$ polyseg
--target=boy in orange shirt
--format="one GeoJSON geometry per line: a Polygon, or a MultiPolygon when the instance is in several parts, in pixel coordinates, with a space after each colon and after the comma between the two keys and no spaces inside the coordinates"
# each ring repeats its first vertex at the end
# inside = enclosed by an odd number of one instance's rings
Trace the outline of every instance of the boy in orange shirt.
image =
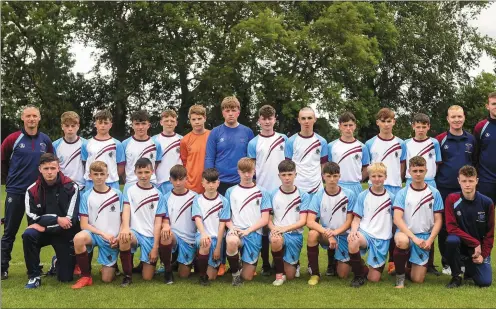
{"type": "Polygon", "coordinates": [[[194,105],[189,108],[188,117],[193,130],[182,138],[180,144],[180,157],[187,171],[187,177],[186,188],[187,188],[199,194],[203,194],[204,190],[202,184],[202,175],[204,168],[204,164],[206,152],[206,146],[208,137],[210,133],[210,130],[205,129],[206,113],[206,109],[200,105],[194,105]]]}

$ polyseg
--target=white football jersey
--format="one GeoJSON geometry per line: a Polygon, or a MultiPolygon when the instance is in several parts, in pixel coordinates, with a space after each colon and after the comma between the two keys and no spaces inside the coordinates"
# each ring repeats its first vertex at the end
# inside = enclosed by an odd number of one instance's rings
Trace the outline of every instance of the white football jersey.
{"type": "Polygon", "coordinates": [[[84,216],[88,217],[88,223],[103,232],[114,236],[118,236],[121,223],[121,216],[123,204],[123,200],[121,192],[113,188],[109,187],[106,192],[100,192],[93,188],[83,193],[80,200],[79,211],[80,216],[84,216]]]}
{"type": "Polygon", "coordinates": [[[153,138],[160,147],[162,151],[161,157],[156,160],[161,162],[157,168],[156,173],[156,183],[159,184],[169,181],[170,175],[170,170],[173,166],[178,165],[182,165],[182,162],[180,158],[180,142],[183,136],[175,133],[170,136],[161,133],[154,136],[153,138]]]}
{"type": "MultiPolygon", "coordinates": [[[[397,137],[387,140],[381,139],[378,135],[365,142],[370,155],[370,163],[383,162],[387,168],[387,177],[384,184],[391,186],[400,187],[402,186],[401,171],[401,164],[406,158],[406,149],[403,140],[397,137]]],[[[371,184],[370,180],[368,184],[371,184]]]]}
{"type": "Polygon", "coordinates": [[[84,176],[85,180],[90,180],[89,175],[89,166],[95,161],[104,161],[107,165],[109,175],[105,183],[113,183],[119,181],[117,166],[121,164],[125,164],[125,154],[121,142],[114,138],[110,138],[106,140],[101,140],[94,138],[88,140],[86,145],[82,144],[81,157],[82,161],[86,162],[85,165],[85,174],[84,176]]]}
{"type": "MultiPolygon", "coordinates": [[[[288,193],[284,192],[281,188],[277,189],[270,193],[272,207],[273,219],[273,224],[276,226],[288,226],[297,223],[300,219],[300,214],[306,212],[311,198],[306,192],[295,187],[295,191],[288,193]]],[[[296,230],[299,234],[303,233],[303,227],[296,230]]]]}
{"type": "MultiPolygon", "coordinates": [[[[148,158],[152,163],[154,170],[155,168],[155,163],[160,162],[162,155],[161,147],[155,140],[149,137],[147,140],[137,140],[132,136],[125,140],[124,140],[122,144],[124,149],[126,160],[125,172],[126,174],[126,184],[132,184],[137,182],[138,180],[135,174],[135,164],[139,158],[148,158]]],[[[150,180],[153,183],[157,183],[155,172],[154,172],[150,180]]]]}
{"type": "Polygon", "coordinates": [[[434,213],[441,213],[444,211],[443,200],[438,190],[431,186],[425,184],[425,188],[421,190],[414,189],[411,185],[400,190],[396,195],[393,206],[393,209],[399,209],[403,211],[403,218],[409,230],[415,234],[424,233],[428,233],[430,234],[434,225],[434,213]]]}
{"type": "MultiPolygon", "coordinates": [[[[350,190],[340,187],[338,193],[334,195],[329,194],[324,188],[318,191],[313,197],[307,212],[314,213],[320,220],[320,224],[325,228],[334,230],[342,226],[346,221],[347,214],[352,212],[356,199],[355,194],[350,190]]],[[[348,230],[343,235],[350,231],[348,230]]]]}
{"type": "Polygon", "coordinates": [[[251,140],[248,145],[247,156],[256,160],[256,174],[257,184],[269,192],[278,188],[282,184],[278,176],[278,166],[281,161],[285,160],[285,147],[287,139],[286,135],[274,132],[274,134],[270,136],[265,136],[261,134],[258,135],[251,140]]]}
{"type": "Polygon", "coordinates": [[[328,159],[328,148],[327,143],[324,138],[315,133],[309,137],[303,137],[299,133],[294,135],[287,141],[285,151],[285,157],[294,161],[296,165],[297,176],[294,185],[310,194],[317,192],[322,187],[321,164],[326,163],[328,159]]]}
{"type": "Polygon", "coordinates": [[[422,156],[426,160],[427,164],[427,172],[424,180],[434,180],[436,175],[437,169],[437,164],[442,161],[439,142],[434,138],[428,138],[422,141],[416,140],[415,138],[411,138],[405,141],[406,153],[406,178],[412,178],[408,170],[409,168],[409,161],[412,157],[417,156],[422,156]]]}
{"type": "MultiPolygon", "coordinates": [[[[231,219],[233,225],[241,229],[249,228],[259,221],[263,212],[272,210],[268,193],[262,188],[256,185],[252,187],[244,187],[239,184],[228,189],[225,196],[230,206],[227,216],[231,219]]],[[[258,234],[262,234],[262,227],[256,231],[258,234]]]]}
{"type": "Polygon", "coordinates": [[[192,219],[192,208],[193,202],[197,195],[194,191],[188,190],[183,194],[177,194],[172,190],[165,195],[166,213],[166,217],[169,218],[171,229],[176,235],[189,244],[195,244],[196,225],[192,219]]]}
{"type": "Polygon", "coordinates": [[[211,199],[208,198],[203,194],[199,195],[194,199],[192,209],[192,220],[194,221],[197,216],[202,219],[204,228],[206,233],[211,237],[217,237],[219,228],[219,222],[225,222],[229,221],[228,212],[229,205],[228,202],[222,195],[218,194],[215,198],[211,199]]]}
{"type": "Polygon", "coordinates": [[[353,207],[353,214],[361,218],[360,224],[360,228],[373,237],[377,239],[387,240],[391,239],[392,235],[393,218],[392,217],[392,202],[394,199],[394,195],[388,191],[385,191],[382,195],[378,195],[372,192],[370,188],[360,193],[354,206],[353,207]]]}
{"type": "Polygon", "coordinates": [[[130,221],[130,228],[136,231],[140,234],[147,237],[154,237],[154,231],[155,217],[166,217],[166,210],[164,197],[157,188],[153,187],[149,188],[143,188],[136,183],[126,188],[123,194],[123,198],[124,204],[129,204],[131,212],[130,221]]]}
{"type": "Polygon", "coordinates": [[[64,175],[68,177],[76,183],[81,188],[85,185],[83,160],[81,158],[81,153],[83,144],[85,148],[88,142],[85,138],[83,138],[78,136],[76,141],[71,143],[64,140],[64,138],[60,138],[53,143],[55,153],[59,160],[60,169],[64,175]]]}
{"type": "Polygon", "coordinates": [[[329,162],[336,162],[340,167],[340,183],[360,183],[362,180],[362,168],[368,166],[370,162],[369,154],[364,144],[357,140],[353,142],[345,142],[340,139],[337,139],[328,144],[328,158],[329,162]]]}

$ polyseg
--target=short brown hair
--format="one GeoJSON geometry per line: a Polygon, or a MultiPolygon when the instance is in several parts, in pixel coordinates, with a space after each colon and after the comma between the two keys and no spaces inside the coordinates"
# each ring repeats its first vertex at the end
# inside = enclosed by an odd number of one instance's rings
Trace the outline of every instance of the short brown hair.
{"type": "Polygon", "coordinates": [[[296,165],[294,161],[287,159],[286,160],[282,160],[278,165],[278,169],[279,173],[291,172],[295,172],[296,170],[296,165]]]}
{"type": "Polygon", "coordinates": [[[458,174],[467,177],[477,177],[477,172],[476,168],[470,165],[466,165],[461,168],[460,169],[458,174]]]}
{"type": "Polygon", "coordinates": [[[64,124],[79,124],[80,122],[80,118],[78,114],[76,112],[72,111],[66,111],[68,112],[64,112],[61,116],[61,123],[64,124]]]}
{"type": "Polygon", "coordinates": [[[259,117],[269,118],[271,117],[275,117],[276,113],[276,111],[272,106],[268,105],[263,105],[259,110],[259,117]]]}
{"type": "Polygon", "coordinates": [[[43,153],[45,154],[41,155],[39,162],[39,166],[40,166],[47,163],[56,162],[54,161],[59,162],[59,160],[54,154],[50,153],[43,153]]]}
{"type": "Polygon", "coordinates": [[[496,91],[494,92],[492,92],[488,94],[488,99],[492,98],[496,98],[496,91]]]}
{"type": "Polygon", "coordinates": [[[234,96],[227,96],[229,97],[225,97],[221,103],[221,110],[230,109],[234,109],[236,108],[240,110],[240,103],[236,97],[234,96]]]}
{"type": "Polygon", "coordinates": [[[344,112],[339,118],[338,120],[339,124],[346,122],[353,121],[355,124],[356,122],[356,117],[350,112],[344,112]]]}
{"type": "Polygon", "coordinates": [[[148,167],[153,170],[153,165],[150,159],[141,157],[143,158],[138,159],[135,164],[134,166],[136,170],[140,168],[148,168],[148,167]]]}
{"type": "Polygon", "coordinates": [[[105,109],[100,111],[99,111],[95,114],[94,119],[95,121],[102,120],[107,120],[112,121],[113,119],[112,113],[109,110],[105,109]]]}
{"type": "Polygon", "coordinates": [[[412,123],[413,124],[419,123],[424,124],[430,124],[430,120],[429,116],[423,113],[418,113],[414,115],[412,123]]]}
{"type": "Polygon", "coordinates": [[[150,122],[150,118],[147,111],[143,110],[137,110],[131,114],[131,122],[135,121],[140,122],[146,122],[144,121],[150,122]]]}
{"type": "Polygon", "coordinates": [[[178,165],[174,165],[170,170],[170,178],[174,180],[179,180],[184,179],[187,175],[187,171],[185,167],[183,165],[177,164],[178,165]]]}
{"type": "Polygon", "coordinates": [[[179,118],[178,117],[177,113],[173,110],[172,109],[168,109],[164,111],[161,114],[161,119],[167,117],[179,118]]]}
{"type": "Polygon", "coordinates": [[[108,167],[106,163],[102,161],[96,161],[92,162],[89,168],[91,174],[92,171],[97,172],[103,172],[108,171],[108,167]]]}
{"type": "Polygon", "coordinates": [[[214,182],[218,180],[219,180],[219,172],[214,168],[208,168],[204,170],[202,174],[202,178],[206,180],[208,182],[214,182]]]}
{"type": "Polygon", "coordinates": [[[255,170],[255,161],[252,159],[247,157],[243,157],[238,161],[237,166],[238,170],[242,171],[243,172],[250,172],[255,170]]]}
{"type": "Polygon", "coordinates": [[[376,120],[394,119],[395,117],[395,112],[388,108],[383,108],[379,110],[379,111],[376,115],[376,120]]]}
{"type": "Polygon", "coordinates": [[[199,115],[205,117],[206,119],[206,108],[201,105],[195,104],[196,105],[192,105],[189,109],[188,116],[189,117],[193,114],[199,115]]]}
{"type": "Polygon", "coordinates": [[[323,166],[322,170],[322,174],[329,174],[331,175],[340,174],[340,166],[335,162],[326,162],[323,166]]]}
{"type": "Polygon", "coordinates": [[[409,167],[417,167],[426,166],[426,159],[421,156],[415,156],[409,159],[409,167]]]}

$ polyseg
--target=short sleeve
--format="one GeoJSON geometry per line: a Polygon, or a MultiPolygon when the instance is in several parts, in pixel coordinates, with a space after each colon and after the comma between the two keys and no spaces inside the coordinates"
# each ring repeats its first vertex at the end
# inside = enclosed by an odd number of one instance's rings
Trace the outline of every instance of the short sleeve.
{"type": "Polygon", "coordinates": [[[440,146],[439,142],[436,139],[432,138],[432,139],[434,146],[435,153],[436,159],[436,163],[438,163],[442,162],[442,158],[440,146]]]}
{"type": "Polygon", "coordinates": [[[81,148],[81,160],[83,161],[87,161],[88,157],[87,147],[88,143],[88,141],[86,140],[84,141],[83,142],[81,148]]]}
{"type": "Polygon", "coordinates": [[[305,213],[308,211],[311,200],[311,198],[309,194],[305,192],[301,191],[300,194],[301,200],[300,209],[300,213],[305,213]]]}
{"type": "Polygon", "coordinates": [[[403,211],[405,210],[406,198],[407,188],[405,188],[400,190],[394,199],[393,206],[393,210],[396,209],[402,210],[403,211]]]}
{"type": "Polygon", "coordinates": [[[227,205],[227,207],[224,207],[222,211],[223,211],[223,214],[221,214],[222,218],[226,220],[224,221],[229,221],[231,217],[230,197],[233,188],[233,186],[226,191],[225,198],[227,205]]]}
{"type": "Polygon", "coordinates": [[[116,139],[114,139],[114,140],[116,144],[116,162],[117,164],[121,163],[125,163],[126,160],[125,155],[125,151],[123,146],[121,142],[116,139]]]}
{"type": "Polygon", "coordinates": [[[60,138],[53,142],[53,144],[54,154],[58,157],[60,157],[60,154],[57,154],[57,150],[61,143],[63,139],[64,138],[60,138]]]}
{"type": "Polygon", "coordinates": [[[130,204],[130,202],[128,196],[128,190],[129,186],[125,186],[124,189],[124,191],[122,195],[122,200],[123,204],[130,204]]]}
{"type": "Polygon", "coordinates": [[[285,153],[285,158],[288,159],[292,159],[293,157],[293,153],[294,141],[296,137],[296,134],[291,137],[290,137],[286,143],[286,146],[284,151],[285,153]]]}
{"type": "Polygon", "coordinates": [[[333,141],[329,143],[328,146],[328,162],[332,162],[332,150],[333,146],[336,141],[333,141]]]}
{"type": "Polygon", "coordinates": [[[199,196],[196,196],[193,202],[192,209],[192,219],[194,220],[195,217],[203,218],[200,206],[198,202],[199,196]]]}
{"type": "Polygon", "coordinates": [[[373,163],[372,160],[372,154],[371,156],[372,151],[372,147],[376,137],[374,137],[365,142],[365,148],[368,154],[369,160],[369,164],[373,163]]]}
{"type": "Polygon", "coordinates": [[[365,199],[368,193],[367,191],[362,191],[364,192],[360,193],[354,205],[353,206],[353,214],[358,217],[361,218],[363,217],[364,205],[365,199]]]}
{"type": "Polygon", "coordinates": [[[159,192],[158,191],[159,198],[158,202],[158,206],[156,210],[156,217],[159,216],[168,218],[168,215],[165,200],[164,195],[163,195],[159,192]]]}
{"type": "Polygon", "coordinates": [[[362,166],[368,166],[370,163],[370,154],[367,147],[363,144],[361,144],[362,148],[362,166]]]}
{"type": "Polygon", "coordinates": [[[231,217],[230,210],[230,204],[228,200],[224,197],[221,197],[221,199],[223,206],[220,212],[219,220],[223,222],[229,221],[231,217]]]}
{"type": "Polygon", "coordinates": [[[261,212],[270,211],[272,210],[272,204],[271,202],[270,195],[267,191],[263,190],[261,190],[262,192],[261,208],[261,212]]]}
{"type": "Polygon", "coordinates": [[[353,208],[356,202],[356,195],[351,190],[347,190],[346,193],[347,199],[348,197],[347,212],[349,213],[353,212],[353,208]]]}
{"type": "Polygon", "coordinates": [[[406,160],[407,155],[406,144],[403,140],[400,139],[399,141],[401,148],[402,152],[400,157],[400,161],[402,162],[406,160]]]}
{"type": "Polygon", "coordinates": [[[256,138],[251,139],[249,143],[248,144],[247,151],[247,155],[249,158],[256,159],[257,152],[256,149],[259,136],[254,137],[256,138]]]}
{"type": "Polygon", "coordinates": [[[441,196],[439,191],[437,190],[433,191],[434,200],[433,211],[436,213],[444,212],[444,206],[442,196],[441,196]]]}
{"type": "Polygon", "coordinates": [[[88,190],[88,191],[81,195],[81,197],[79,207],[79,213],[80,215],[88,217],[88,207],[87,202],[88,204],[88,197],[91,192],[91,190],[88,190]]]}
{"type": "Polygon", "coordinates": [[[327,143],[325,139],[320,136],[317,137],[319,138],[321,145],[321,151],[320,155],[321,159],[321,164],[328,162],[328,157],[329,151],[327,143]]]}
{"type": "Polygon", "coordinates": [[[123,195],[120,191],[116,191],[117,195],[118,195],[119,199],[120,212],[122,213],[123,209],[123,195]]]}
{"type": "Polygon", "coordinates": [[[313,213],[314,214],[318,217],[320,217],[320,205],[322,200],[323,194],[323,189],[321,189],[312,197],[308,207],[306,211],[309,213],[313,213]]]}
{"type": "Polygon", "coordinates": [[[159,142],[156,138],[153,138],[153,141],[156,147],[156,151],[155,162],[161,162],[162,157],[163,153],[163,151],[160,143],[159,142]]]}

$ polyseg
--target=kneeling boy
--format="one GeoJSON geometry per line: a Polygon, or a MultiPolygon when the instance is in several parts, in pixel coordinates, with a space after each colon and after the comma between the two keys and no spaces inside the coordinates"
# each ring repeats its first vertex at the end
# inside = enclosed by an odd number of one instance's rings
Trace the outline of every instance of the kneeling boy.
{"type": "Polygon", "coordinates": [[[338,183],[340,179],[340,166],[334,162],[329,162],[324,164],[322,173],[325,187],[317,192],[313,198],[307,211],[307,225],[310,230],[308,234],[307,245],[307,252],[312,276],[308,282],[309,285],[316,285],[320,279],[319,265],[318,260],[319,252],[318,243],[325,249],[331,250],[333,258],[337,260],[337,273],[340,278],[346,278],[350,272],[347,237],[353,219],[352,208],[355,202],[356,198],[355,194],[350,190],[339,186],[338,183]]]}
{"type": "Polygon", "coordinates": [[[225,196],[230,206],[227,217],[231,219],[225,223],[229,229],[226,240],[227,246],[226,251],[233,277],[232,282],[232,286],[238,286],[242,284],[241,277],[245,280],[252,280],[254,275],[262,243],[262,228],[267,225],[269,218],[269,213],[272,209],[270,203],[270,199],[267,193],[253,182],[253,178],[255,171],[255,163],[251,158],[244,157],[238,161],[237,167],[240,178],[240,184],[228,189],[225,196]],[[238,249],[241,247],[242,273],[239,266],[239,258],[238,249]]]}
{"type": "Polygon", "coordinates": [[[195,222],[197,228],[196,239],[196,246],[199,253],[197,262],[200,275],[200,285],[208,285],[210,280],[216,279],[221,260],[221,254],[225,228],[225,222],[229,220],[227,216],[227,211],[229,207],[227,200],[216,191],[220,184],[218,171],[214,168],[209,168],[202,172],[202,185],[205,191],[202,195],[198,195],[193,202],[192,217],[195,222]]]}
{"type": "Polygon", "coordinates": [[[348,236],[348,247],[351,267],[355,277],[351,283],[351,287],[359,287],[365,284],[366,279],[375,282],[379,281],[383,270],[388,252],[390,240],[392,236],[392,202],[395,196],[384,188],[384,182],[387,176],[387,168],[383,163],[379,162],[371,164],[368,168],[368,173],[372,186],[367,190],[360,193],[353,208],[353,219],[350,232],[348,236]],[[368,256],[367,260],[368,268],[364,266],[360,254],[365,255],[368,250],[368,256]]]}
{"type": "Polygon", "coordinates": [[[270,194],[273,212],[268,224],[270,231],[270,242],[272,250],[272,254],[276,272],[276,279],[272,284],[278,286],[282,285],[286,279],[291,280],[296,276],[299,258],[303,243],[303,226],[305,225],[307,216],[306,211],[310,201],[310,196],[305,192],[293,185],[296,177],[296,164],[290,160],[283,160],[278,164],[279,177],[281,181],[282,185],[270,194]]]}
{"type": "Polygon", "coordinates": [[[109,187],[105,182],[108,176],[107,164],[101,161],[94,161],[89,168],[89,177],[93,182],[93,188],[83,193],[80,202],[79,210],[81,231],[74,238],[74,247],[76,255],[76,260],[81,270],[81,278],[71,288],[78,289],[92,285],[92,280],[88,253],[93,251],[94,247],[98,245],[98,263],[102,265],[102,280],[105,282],[111,282],[115,277],[115,269],[113,266],[116,264],[118,255],[118,236],[121,223],[122,201],[122,196],[119,190],[109,187]]]}

